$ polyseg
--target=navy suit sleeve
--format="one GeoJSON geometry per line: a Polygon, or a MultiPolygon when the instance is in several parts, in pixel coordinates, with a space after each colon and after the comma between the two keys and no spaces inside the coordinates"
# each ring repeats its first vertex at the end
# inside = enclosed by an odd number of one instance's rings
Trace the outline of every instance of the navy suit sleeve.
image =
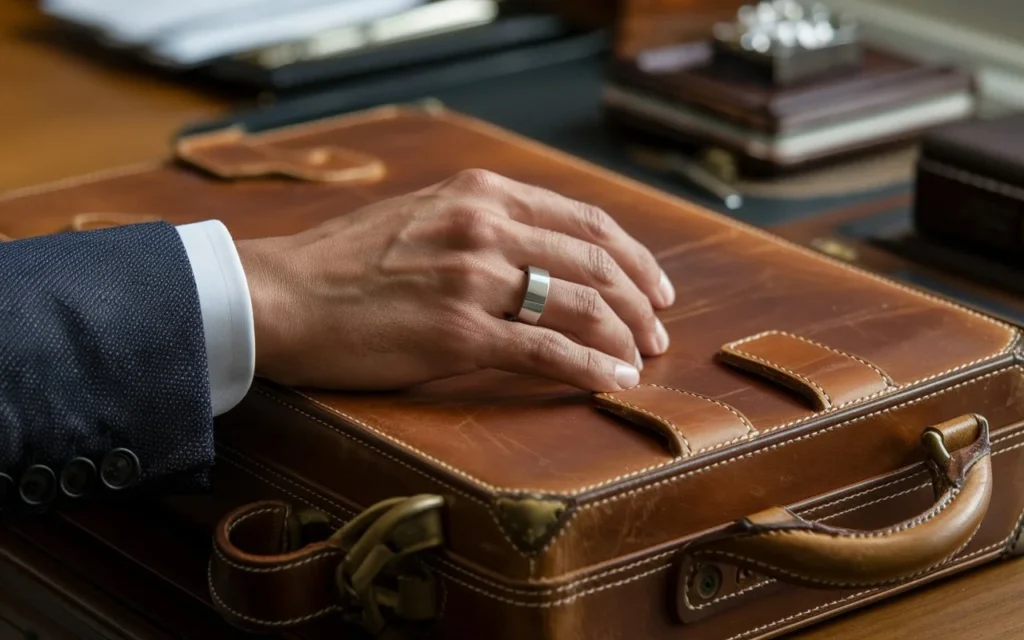
{"type": "Polygon", "coordinates": [[[201,311],[193,273],[176,228],[161,222],[0,243],[0,462],[0,509],[7,513],[22,507],[40,509],[72,501],[123,495],[148,488],[204,487],[213,461],[213,421],[201,311]]]}

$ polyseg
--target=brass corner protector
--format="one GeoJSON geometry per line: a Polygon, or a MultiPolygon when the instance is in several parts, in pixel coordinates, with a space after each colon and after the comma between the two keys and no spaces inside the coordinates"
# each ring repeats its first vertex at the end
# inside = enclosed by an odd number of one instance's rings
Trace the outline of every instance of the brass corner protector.
{"type": "Polygon", "coordinates": [[[497,498],[494,503],[495,514],[506,535],[516,548],[525,553],[536,553],[543,549],[558,533],[570,513],[570,505],[564,500],[549,498],[522,496],[497,498]]]}

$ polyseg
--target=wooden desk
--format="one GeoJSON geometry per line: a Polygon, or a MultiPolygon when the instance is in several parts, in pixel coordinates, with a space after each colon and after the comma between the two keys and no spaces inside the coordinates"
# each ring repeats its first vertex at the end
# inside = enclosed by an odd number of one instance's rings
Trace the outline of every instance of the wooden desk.
{"type": "MultiPolygon", "coordinates": [[[[160,78],[148,77],[143,71],[76,55],[74,48],[57,42],[45,20],[38,17],[28,2],[8,0],[0,6],[0,191],[149,159],[165,154],[170,136],[186,122],[208,118],[236,106],[229,97],[198,93],[160,78]]],[[[1024,560],[992,566],[831,621],[797,636],[803,640],[878,640],[896,636],[990,640],[1024,637],[1024,560]]],[[[182,628],[169,635],[143,618],[159,614],[135,610],[122,599],[102,592],[118,558],[87,555],[95,565],[72,575],[62,575],[64,565],[18,536],[0,530],[0,567],[27,580],[21,583],[0,580],[23,597],[54,590],[59,584],[75,589],[85,613],[101,611],[104,618],[118,618],[117,631],[109,636],[126,638],[205,637],[217,623],[206,615],[186,633],[182,628]],[[2,561],[7,554],[26,563],[19,567],[2,561]]],[[[72,611],[72,605],[55,595],[55,604],[40,618],[40,631],[59,624],[52,611],[72,611]]],[[[0,590],[0,615],[8,605],[26,616],[31,607],[0,590]]],[[[122,580],[132,585],[123,593],[137,595],[154,581],[143,574],[122,580]]],[[[40,637],[74,637],[63,629],[40,637]]],[[[60,544],[72,558],[77,554],[71,545],[60,544]]],[[[167,599],[157,598],[167,610],[167,599]]]]}
{"type": "Polygon", "coordinates": [[[79,47],[35,11],[32,2],[21,0],[0,1],[0,191],[91,172],[109,167],[152,159],[166,152],[171,135],[187,122],[210,118],[231,107],[227,97],[198,93],[129,65],[119,64],[100,55],[84,55],[79,47]]]}

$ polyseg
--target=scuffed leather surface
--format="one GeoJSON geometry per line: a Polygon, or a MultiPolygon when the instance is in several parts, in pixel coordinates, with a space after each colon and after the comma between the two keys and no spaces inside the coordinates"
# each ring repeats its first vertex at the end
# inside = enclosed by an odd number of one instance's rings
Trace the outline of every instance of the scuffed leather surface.
{"type": "MultiPolygon", "coordinates": [[[[475,638],[496,619],[509,621],[489,636],[499,640],[527,637],[675,638],[684,634],[724,640],[758,627],[771,634],[815,613],[863,602],[873,594],[826,596],[813,590],[771,594],[744,602],[744,616],[717,616],[683,630],[668,607],[674,552],[691,537],[772,505],[791,505],[834,493],[919,462],[921,430],[962,413],[981,412],[993,425],[994,443],[1024,415],[1024,379],[1013,362],[1016,332],[991,320],[839,266],[661,194],[474,121],[450,114],[388,108],[266,135],[263,140],[300,149],[327,143],[374,155],[387,163],[388,179],[368,186],[300,183],[283,179],[223,181],[168,165],[132,167],[101,177],[16,193],[0,201],[0,230],[15,236],[59,230],[82,211],[110,211],[184,222],[219,216],[238,238],[294,232],[372,201],[440,181],[460,169],[483,167],[602,206],[656,253],[675,284],[679,303],[661,316],[674,342],[669,355],[647,360],[641,383],[682,390],[725,404],[747,419],[757,435],[689,457],[677,456],[656,433],[600,409],[590,395],[541,380],[487,372],[390,394],[360,395],[288,390],[258,383],[241,407],[219,420],[215,495],[183,505],[178,513],[187,522],[210,527],[230,509],[254,501],[274,498],[327,510],[339,524],[379,499],[429,491],[445,495],[450,549],[436,564],[448,597],[444,620],[452,638],[475,638]],[[845,408],[819,412],[784,388],[718,361],[721,346],[769,330],[792,333],[872,363],[893,380],[891,389],[854,399],[845,408]],[[493,514],[495,498],[504,494],[561,496],[568,504],[564,525],[542,548],[530,555],[517,551],[493,514]],[[630,609],[628,636],[617,611],[624,602],[630,609]],[[427,160],[411,149],[444,149],[427,160]]],[[[970,560],[990,559],[1005,549],[1022,510],[1018,449],[994,447],[995,486],[989,518],[964,555],[970,560]]],[[[864,510],[827,512],[850,527],[882,526],[928,508],[931,488],[896,486],[862,500],[864,510]]],[[[103,521],[79,514],[81,526],[121,547],[124,534],[103,521]]],[[[708,428],[676,417],[695,436],[717,444],[734,425],[708,428]]]]}

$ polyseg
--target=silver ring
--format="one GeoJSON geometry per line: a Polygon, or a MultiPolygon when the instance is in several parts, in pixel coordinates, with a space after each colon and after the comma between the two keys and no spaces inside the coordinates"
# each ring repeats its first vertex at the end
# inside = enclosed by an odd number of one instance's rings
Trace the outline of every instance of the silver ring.
{"type": "Polygon", "coordinates": [[[522,322],[534,325],[538,323],[545,306],[548,297],[550,282],[549,272],[540,268],[531,266],[526,269],[528,276],[527,289],[517,319],[522,322]]]}

